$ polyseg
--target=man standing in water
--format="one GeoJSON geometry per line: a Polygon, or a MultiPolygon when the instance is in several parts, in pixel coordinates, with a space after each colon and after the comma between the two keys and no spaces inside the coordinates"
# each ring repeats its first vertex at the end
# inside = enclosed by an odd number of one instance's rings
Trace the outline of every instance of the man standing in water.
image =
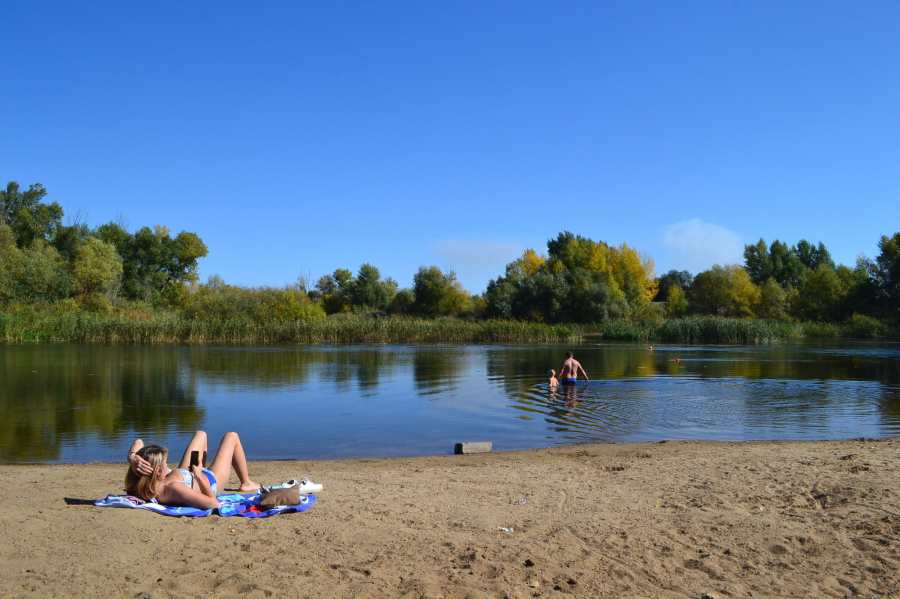
{"type": "Polygon", "coordinates": [[[568,351],[566,354],[566,359],[564,362],[559,374],[559,380],[564,385],[571,385],[577,382],[578,371],[580,371],[586,381],[590,380],[589,379],[580,363],[574,359],[572,351],[568,351]]]}

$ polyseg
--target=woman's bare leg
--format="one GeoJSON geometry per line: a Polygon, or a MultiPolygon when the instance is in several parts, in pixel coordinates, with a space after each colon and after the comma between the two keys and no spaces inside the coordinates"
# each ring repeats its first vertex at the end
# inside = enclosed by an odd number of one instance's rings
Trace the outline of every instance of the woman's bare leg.
{"type": "Polygon", "coordinates": [[[190,456],[192,451],[199,451],[201,455],[201,463],[205,463],[208,450],[208,443],[207,434],[203,431],[197,431],[186,448],[178,467],[188,469],[190,464],[190,456]]]}
{"type": "Polygon", "coordinates": [[[237,432],[229,432],[224,435],[213,461],[209,467],[218,482],[220,493],[229,480],[232,466],[240,481],[240,491],[246,493],[258,491],[260,485],[250,479],[246,457],[237,432]]]}

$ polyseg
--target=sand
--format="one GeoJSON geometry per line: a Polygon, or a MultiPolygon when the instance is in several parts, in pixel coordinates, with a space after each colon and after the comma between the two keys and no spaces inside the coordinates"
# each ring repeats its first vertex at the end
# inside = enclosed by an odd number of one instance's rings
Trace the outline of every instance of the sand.
{"type": "Polygon", "coordinates": [[[720,597],[900,597],[900,476],[896,464],[900,439],[823,442],[745,443],[680,442],[586,445],[505,453],[376,460],[253,462],[250,474],[266,484],[304,475],[325,485],[317,504],[305,513],[258,519],[234,517],[170,518],[146,511],[94,507],[90,500],[120,491],[124,464],[0,466],[3,487],[0,491],[0,594],[4,597],[402,597],[453,598],[548,597],[685,598],[720,597]]]}

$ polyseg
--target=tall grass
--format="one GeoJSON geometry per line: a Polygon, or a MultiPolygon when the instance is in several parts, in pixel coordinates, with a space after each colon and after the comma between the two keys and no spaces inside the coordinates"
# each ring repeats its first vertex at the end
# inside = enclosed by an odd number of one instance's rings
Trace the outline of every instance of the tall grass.
{"type": "Polygon", "coordinates": [[[680,319],[624,321],[618,320],[588,328],[584,332],[592,332],[610,340],[696,344],[747,344],[770,343],[792,338],[814,337],[821,338],[875,338],[900,339],[900,331],[896,325],[866,317],[855,317],[847,323],[786,322],[770,320],[749,320],[703,316],[693,316],[680,319]]]}
{"type": "Polygon", "coordinates": [[[198,319],[167,311],[149,312],[136,310],[105,313],[77,311],[60,313],[26,310],[12,313],[0,313],[0,341],[15,342],[21,341],[127,343],[289,343],[312,344],[397,343],[557,343],[576,344],[584,341],[587,334],[609,340],[695,344],[744,344],[771,343],[790,338],[813,337],[873,338],[900,339],[900,327],[896,324],[864,317],[856,318],[845,324],[823,323],[791,323],[763,320],[747,320],[697,316],[680,319],[617,320],[595,325],[551,325],[500,320],[474,321],[451,319],[426,319],[396,316],[377,318],[361,315],[263,323],[247,318],[198,319]]]}
{"type": "Polygon", "coordinates": [[[569,326],[494,320],[476,322],[450,319],[429,320],[404,317],[370,318],[365,316],[262,324],[248,320],[197,320],[166,312],[136,317],[128,314],[79,313],[59,315],[35,312],[22,314],[0,314],[0,340],[11,341],[89,342],[124,343],[291,343],[314,344],[385,343],[528,343],[578,342],[582,337],[569,326]]]}
{"type": "Polygon", "coordinates": [[[637,341],[659,341],[672,343],[739,344],[769,343],[787,338],[803,336],[802,327],[796,324],[762,320],[745,320],[717,317],[699,317],[695,316],[681,319],[668,319],[660,321],[611,321],[600,332],[605,339],[637,341]]]}

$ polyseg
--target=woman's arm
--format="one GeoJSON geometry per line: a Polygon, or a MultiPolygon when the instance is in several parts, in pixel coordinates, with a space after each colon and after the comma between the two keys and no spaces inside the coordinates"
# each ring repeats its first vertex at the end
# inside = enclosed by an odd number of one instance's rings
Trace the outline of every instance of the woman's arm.
{"type": "MultiPolygon", "coordinates": [[[[158,502],[164,505],[178,505],[203,509],[214,509],[219,507],[219,503],[217,499],[203,493],[196,489],[192,489],[183,484],[175,483],[166,486],[160,494],[156,498],[158,502]]],[[[200,474],[200,478],[205,479],[205,475],[200,474]]],[[[206,485],[209,489],[208,481],[206,485]]]]}
{"type": "Polygon", "coordinates": [[[202,471],[202,466],[196,464],[191,467],[191,471],[195,482],[202,494],[215,499],[216,497],[206,476],[202,471]]]}
{"type": "Polygon", "coordinates": [[[143,476],[152,474],[153,470],[151,464],[135,453],[145,445],[141,439],[137,439],[133,443],[129,450],[126,460],[134,473],[143,476]]]}

